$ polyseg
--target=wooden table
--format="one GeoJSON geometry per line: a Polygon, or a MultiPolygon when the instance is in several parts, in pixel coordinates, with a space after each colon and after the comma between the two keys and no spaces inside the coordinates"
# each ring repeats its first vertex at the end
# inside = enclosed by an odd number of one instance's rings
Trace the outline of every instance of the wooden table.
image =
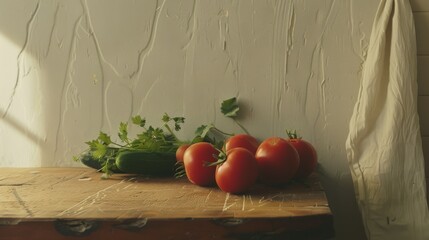
{"type": "Polygon", "coordinates": [[[184,179],[161,178],[157,179],[125,174],[116,174],[106,180],[100,179],[101,174],[88,168],[0,168],[0,240],[33,239],[48,240],[75,239],[113,239],[117,240],[136,239],[329,239],[334,236],[332,215],[324,192],[316,174],[312,175],[305,184],[295,183],[279,188],[257,185],[246,194],[240,195],[227,194],[215,187],[205,188],[194,185],[184,179]]]}

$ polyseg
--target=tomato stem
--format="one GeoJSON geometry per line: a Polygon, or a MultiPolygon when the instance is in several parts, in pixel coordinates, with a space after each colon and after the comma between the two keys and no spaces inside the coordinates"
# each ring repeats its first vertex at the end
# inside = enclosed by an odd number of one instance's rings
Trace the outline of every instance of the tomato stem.
{"type": "Polygon", "coordinates": [[[286,130],[286,132],[287,134],[290,139],[301,139],[301,137],[298,137],[296,130],[293,130],[293,132],[290,130],[286,130]]]}
{"type": "Polygon", "coordinates": [[[215,148],[219,153],[218,155],[214,154],[213,155],[214,158],[217,159],[215,162],[206,162],[205,165],[206,167],[213,166],[221,165],[222,164],[226,161],[227,157],[226,153],[219,149],[215,147],[215,148]]]}

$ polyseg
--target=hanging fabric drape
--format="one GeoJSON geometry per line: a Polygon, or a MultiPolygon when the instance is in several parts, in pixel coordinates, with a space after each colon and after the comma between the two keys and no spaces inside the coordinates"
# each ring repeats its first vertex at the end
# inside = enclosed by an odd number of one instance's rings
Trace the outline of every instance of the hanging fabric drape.
{"type": "Polygon", "coordinates": [[[408,0],[381,0],[374,21],[366,59],[362,71],[362,78],[357,100],[350,123],[349,133],[346,144],[347,155],[352,176],[355,187],[356,197],[361,211],[366,232],[368,239],[410,240],[429,239],[428,207],[426,201],[426,188],[422,147],[419,122],[417,110],[417,64],[415,31],[412,11],[408,0]]]}

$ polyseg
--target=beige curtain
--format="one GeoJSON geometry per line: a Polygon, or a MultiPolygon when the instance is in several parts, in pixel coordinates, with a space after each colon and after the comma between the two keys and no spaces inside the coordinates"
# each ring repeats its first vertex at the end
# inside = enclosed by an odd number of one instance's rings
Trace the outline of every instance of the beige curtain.
{"type": "Polygon", "coordinates": [[[429,233],[428,210],[426,200],[426,187],[419,121],[417,110],[417,81],[415,31],[412,11],[408,0],[381,0],[373,25],[367,56],[364,64],[358,97],[350,123],[349,135],[346,144],[347,155],[355,186],[356,197],[361,211],[368,239],[410,240],[429,239],[429,233]]]}

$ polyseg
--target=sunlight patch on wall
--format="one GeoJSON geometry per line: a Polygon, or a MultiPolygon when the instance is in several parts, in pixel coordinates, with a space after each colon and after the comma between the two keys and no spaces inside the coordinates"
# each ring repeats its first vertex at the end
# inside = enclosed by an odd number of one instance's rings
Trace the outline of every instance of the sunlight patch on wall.
{"type": "Polygon", "coordinates": [[[0,159],[3,166],[28,167],[36,167],[41,165],[41,154],[40,143],[45,140],[40,131],[43,127],[42,107],[40,104],[41,94],[37,94],[39,90],[37,77],[41,77],[40,74],[32,74],[36,69],[33,68],[35,60],[30,56],[26,54],[23,48],[18,46],[12,42],[2,34],[0,34],[0,69],[3,80],[0,80],[0,87],[1,91],[0,98],[0,135],[3,135],[0,139],[0,159]]]}

